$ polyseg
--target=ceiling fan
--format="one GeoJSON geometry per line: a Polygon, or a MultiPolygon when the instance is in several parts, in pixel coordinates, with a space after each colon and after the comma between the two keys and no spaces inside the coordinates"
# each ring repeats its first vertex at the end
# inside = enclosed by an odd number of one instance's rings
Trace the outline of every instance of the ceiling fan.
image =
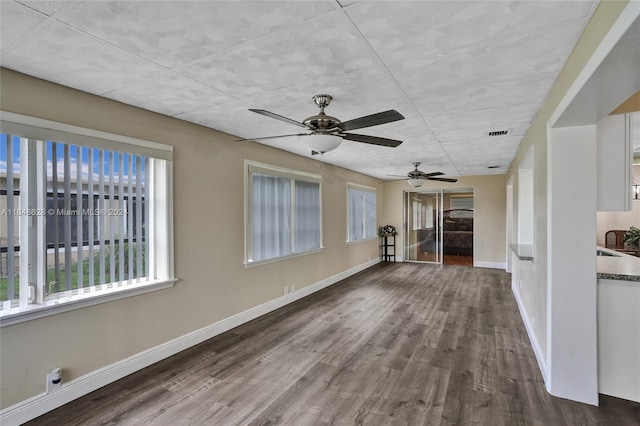
{"type": "Polygon", "coordinates": [[[244,139],[238,141],[254,141],[288,137],[302,137],[312,149],[312,155],[325,153],[336,148],[341,144],[343,139],[358,142],[389,147],[398,147],[403,141],[367,135],[347,133],[347,131],[380,125],[404,119],[404,116],[395,110],[390,110],[357,118],[343,122],[336,118],[325,114],[324,109],[331,103],[332,96],[325,94],[313,95],[313,101],[320,109],[319,113],[305,119],[301,122],[261,109],[249,109],[250,111],[300,127],[304,128],[310,133],[304,133],[244,139]]]}
{"type": "MultiPolygon", "coordinates": [[[[437,181],[450,182],[454,183],[457,182],[457,179],[437,177],[445,174],[441,172],[436,172],[426,173],[419,170],[418,169],[420,162],[412,162],[415,169],[407,173],[407,181],[411,186],[416,187],[421,187],[425,180],[432,180],[437,181]]],[[[391,176],[396,176],[401,177],[398,175],[388,175],[391,176]]]]}

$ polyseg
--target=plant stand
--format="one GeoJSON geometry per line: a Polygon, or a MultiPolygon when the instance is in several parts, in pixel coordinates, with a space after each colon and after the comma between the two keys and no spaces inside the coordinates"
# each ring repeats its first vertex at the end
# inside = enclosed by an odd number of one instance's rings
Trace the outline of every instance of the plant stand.
{"type": "Polygon", "coordinates": [[[380,248],[380,256],[382,262],[396,262],[395,243],[395,235],[384,235],[380,237],[381,241],[380,248]]]}

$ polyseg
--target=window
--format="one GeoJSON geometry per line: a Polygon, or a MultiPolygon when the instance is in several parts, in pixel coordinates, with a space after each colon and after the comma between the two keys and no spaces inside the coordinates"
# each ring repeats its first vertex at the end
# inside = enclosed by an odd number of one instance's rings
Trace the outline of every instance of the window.
{"type": "Polygon", "coordinates": [[[246,264],[252,264],[318,250],[322,247],[321,208],[321,176],[314,175],[247,162],[247,170],[246,215],[247,219],[246,242],[246,264]]]}
{"type": "Polygon", "coordinates": [[[376,238],[377,234],[377,216],[376,193],[375,189],[348,184],[347,190],[348,196],[348,236],[347,241],[352,242],[376,238]]]}
{"type": "Polygon", "coordinates": [[[425,213],[424,215],[425,219],[424,226],[426,228],[433,228],[436,226],[435,221],[435,217],[434,212],[435,214],[434,198],[436,197],[431,196],[426,199],[424,209],[425,213]]]}
{"type": "Polygon", "coordinates": [[[450,199],[450,209],[474,209],[474,201],[473,197],[462,197],[464,196],[456,197],[452,196],[450,199]]]}
{"type": "Polygon", "coordinates": [[[20,316],[27,319],[41,315],[33,312],[66,310],[71,306],[99,303],[108,295],[110,300],[145,291],[152,287],[173,282],[171,203],[171,173],[172,147],[3,112],[2,129],[0,140],[0,317],[6,326],[20,316]]]}
{"type": "Polygon", "coordinates": [[[422,201],[417,197],[412,200],[413,230],[420,230],[423,226],[422,221],[423,205],[422,201]]]}

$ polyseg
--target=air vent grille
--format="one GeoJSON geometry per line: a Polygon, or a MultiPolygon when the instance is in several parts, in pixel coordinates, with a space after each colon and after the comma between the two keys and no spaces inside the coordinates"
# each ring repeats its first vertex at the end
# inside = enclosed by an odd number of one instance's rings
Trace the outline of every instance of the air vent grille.
{"type": "Polygon", "coordinates": [[[488,136],[500,136],[507,135],[509,132],[508,128],[507,130],[502,130],[490,131],[488,134],[488,136]]]}

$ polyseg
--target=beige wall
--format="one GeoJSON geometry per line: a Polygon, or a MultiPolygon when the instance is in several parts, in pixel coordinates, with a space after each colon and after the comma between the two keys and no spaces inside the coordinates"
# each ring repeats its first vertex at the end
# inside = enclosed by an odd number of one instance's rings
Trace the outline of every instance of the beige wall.
{"type": "Polygon", "coordinates": [[[175,272],[179,280],[173,288],[30,321],[0,329],[1,408],[6,407],[43,392],[46,373],[56,367],[64,368],[64,380],[68,381],[283,295],[283,287],[294,284],[299,289],[378,257],[377,240],[346,245],[346,183],[351,182],[377,188],[379,192],[379,217],[382,216],[382,187],[376,179],[251,142],[236,143],[233,136],[16,73],[1,68],[1,106],[3,110],[128,136],[174,145],[175,272]],[[322,252],[246,269],[243,264],[244,159],[323,175],[323,206],[332,206],[323,210],[325,248],[322,252]]]}
{"type": "MultiPolygon", "coordinates": [[[[443,189],[472,188],[474,199],[474,261],[504,264],[506,257],[505,243],[506,237],[505,215],[506,211],[506,184],[505,175],[489,175],[485,176],[470,176],[460,177],[457,183],[440,183],[436,181],[427,181],[420,189],[443,189]]],[[[403,193],[412,189],[405,180],[384,183],[384,193],[383,214],[379,221],[396,226],[399,231],[403,229],[403,193]]],[[[401,255],[404,242],[401,231],[396,243],[397,253],[401,255]]]]}
{"type": "Polygon", "coordinates": [[[517,212],[518,169],[530,147],[534,146],[534,210],[534,239],[535,243],[534,262],[527,262],[514,259],[513,269],[514,275],[521,276],[520,295],[527,320],[532,329],[534,344],[540,348],[540,354],[546,362],[547,348],[547,268],[548,264],[547,247],[547,157],[548,150],[547,133],[547,123],[564,96],[628,2],[624,1],[607,1],[600,3],[570,57],[560,73],[523,141],[507,174],[507,178],[513,178],[515,211],[517,212]]]}

